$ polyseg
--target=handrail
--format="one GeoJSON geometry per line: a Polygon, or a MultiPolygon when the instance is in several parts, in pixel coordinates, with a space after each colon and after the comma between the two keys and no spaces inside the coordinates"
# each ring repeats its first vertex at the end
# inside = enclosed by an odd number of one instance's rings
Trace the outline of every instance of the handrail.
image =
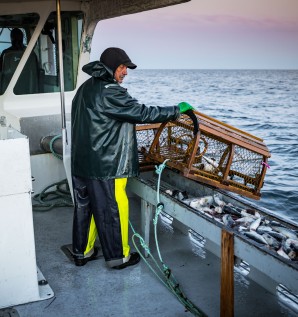
{"type": "MultiPolygon", "coordinates": [[[[60,0],[56,0],[57,21],[58,41],[58,51],[59,69],[60,89],[61,109],[61,111],[62,129],[66,129],[66,123],[65,106],[64,85],[64,74],[63,61],[62,40],[61,16],[61,11],[60,0]]],[[[67,142],[67,135],[66,137],[66,144],[67,142]]]]}

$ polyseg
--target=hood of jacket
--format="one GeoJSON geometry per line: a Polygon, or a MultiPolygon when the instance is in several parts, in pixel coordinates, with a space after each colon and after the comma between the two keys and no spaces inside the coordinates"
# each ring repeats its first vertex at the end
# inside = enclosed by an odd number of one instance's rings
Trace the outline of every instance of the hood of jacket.
{"type": "Polygon", "coordinates": [[[96,78],[101,78],[101,79],[113,82],[115,81],[113,77],[113,73],[111,69],[101,62],[97,61],[93,61],[83,66],[82,70],[89,75],[96,78]]]}

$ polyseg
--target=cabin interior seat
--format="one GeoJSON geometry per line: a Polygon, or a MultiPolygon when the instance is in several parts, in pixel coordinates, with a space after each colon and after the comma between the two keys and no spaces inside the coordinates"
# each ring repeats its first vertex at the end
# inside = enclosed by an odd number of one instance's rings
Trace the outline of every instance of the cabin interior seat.
{"type": "MultiPolygon", "coordinates": [[[[39,69],[37,57],[33,51],[30,55],[19,77],[13,90],[16,95],[29,94],[39,93],[39,69]]],[[[5,53],[3,57],[3,61],[2,68],[0,84],[0,91],[2,95],[5,91],[21,59],[24,52],[11,50],[5,53]]]]}

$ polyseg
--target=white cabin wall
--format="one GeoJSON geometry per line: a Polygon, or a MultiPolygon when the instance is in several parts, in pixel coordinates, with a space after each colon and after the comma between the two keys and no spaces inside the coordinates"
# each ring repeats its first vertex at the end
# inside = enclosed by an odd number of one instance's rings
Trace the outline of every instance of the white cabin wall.
{"type": "Polygon", "coordinates": [[[35,195],[43,191],[47,187],[66,178],[66,175],[63,163],[64,162],[53,155],[49,153],[45,154],[31,155],[30,159],[31,165],[31,171],[33,178],[32,186],[34,194],[35,195]]]}

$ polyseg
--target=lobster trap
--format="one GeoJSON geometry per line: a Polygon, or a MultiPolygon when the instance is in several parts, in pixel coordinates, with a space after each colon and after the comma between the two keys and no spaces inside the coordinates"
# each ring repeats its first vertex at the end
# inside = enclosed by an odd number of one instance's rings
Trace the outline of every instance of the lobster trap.
{"type": "Polygon", "coordinates": [[[177,121],[173,121],[157,125],[145,125],[137,126],[137,134],[139,150],[139,161],[142,170],[150,169],[151,166],[163,162],[168,158],[167,166],[181,172],[184,176],[209,185],[222,189],[230,191],[255,199],[259,199],[261,195],[260,191],[263,185],[266,171],[270,154],[263,140],[243,131],[198,112],[194,112],[199,122],[199,131],[194,137],[193,132],[193,122],[187,115],[181,115],[177,121]]]}

